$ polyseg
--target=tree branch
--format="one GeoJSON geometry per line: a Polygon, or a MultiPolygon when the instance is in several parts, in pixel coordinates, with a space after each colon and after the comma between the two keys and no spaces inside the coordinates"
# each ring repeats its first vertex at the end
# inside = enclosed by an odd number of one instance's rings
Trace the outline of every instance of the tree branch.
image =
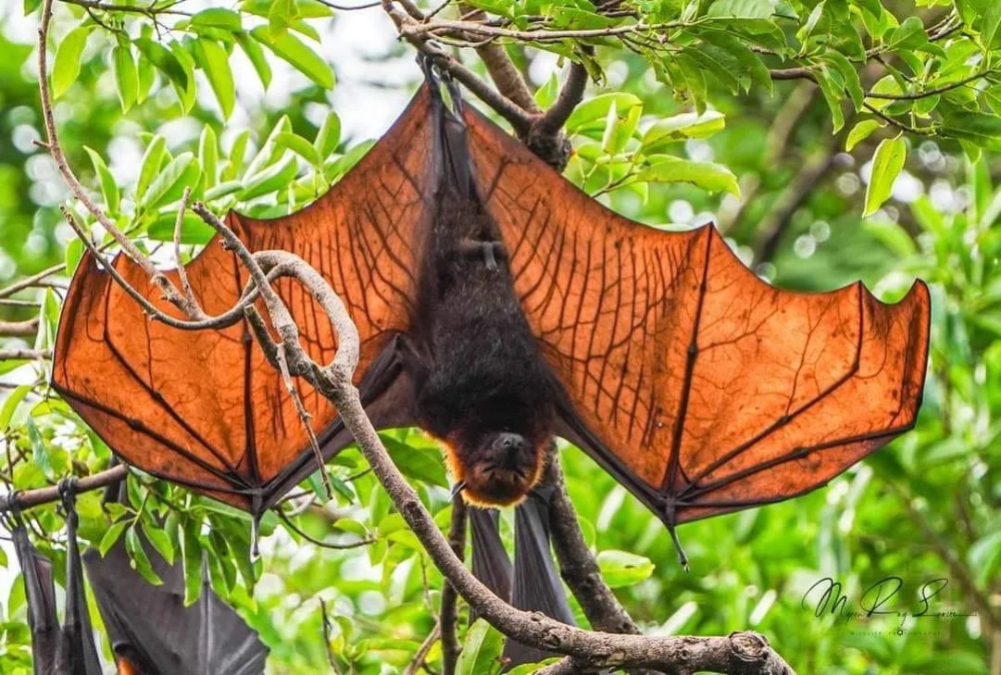
{"type": "Polygon", "coordinates": [[[47,349],[5,349],[0,351],[0,361],[7,360],[33,360],[38,361],[52,359],[52,351],[47,349]]]}
{"type": "MultiPolygon", "coordinates": [[[[61,498],[58,491],[58,486],[54,486],[5,495],[0,501],[0,512],[6,511],[14,506],[25,509],[57,501],[61,498]]],[[[129,471],[128,465],[120,464],[113,468],[79,479],[75,490],[79,493],[103,488],[125,479],[129,471]]]]}
{"type": "Polygon", "coordinates": [[[0,336],[15,337],[25,337],[34,336],[37,332],[39,324],[39,320],[37,317],[29,320],[14,322],[0,321],[0,336]]]}
{"type": "Polygon", "coordinates": [[[624,634],[640,634],[640,630],[617,600],[602,576],[596,560],[583,537],[577,516],[568,494],[558,455],[554,452],[549,466],[544,477],[544,482],[555,489],[550,508],[550,523],[552,543],[560,564],[561,575],[576,597],[593,628],[600,631],[624,634]]]}
{"type": "MultiPolygon", "coordinates": [[[[456,632],[457,604],[457,597],[455,588],[446,580],[441,591],[441,605],[439,615],[439,624],[442,646],[443,675],[454,675],[457,661],[461,648],[458,642],[456,632]]],[[[449,533],[449,545],[456,556],[462,561],[464,556],[467,534],[467,509],[464,499],[459,495],[455,495],[452,500],[452,515],[449,533]]]]}

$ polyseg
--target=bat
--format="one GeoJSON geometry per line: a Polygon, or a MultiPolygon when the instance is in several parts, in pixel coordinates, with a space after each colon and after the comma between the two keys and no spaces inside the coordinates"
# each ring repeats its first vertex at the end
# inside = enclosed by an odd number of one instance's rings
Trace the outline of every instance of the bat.
{"type": "Polygon", "coordinates": [[[216,595],[210,585],[203,565],[202,592],[197,602],[188,608],[184,606],[185,585],[183,568],[179,563],[169,564],[150,546],[143,544],[153,570],[164,584],[154,587],[131,567],[124,539],[120,538],[103,557],[95,548],[84,552],[83,562],[117,662],[119,675],[172,675],[176,673],[195,675],[263,675],[268,651],[235,611],[216,595]]]}
{"type": "Polygon", "coordinates": [[[35,675],[101,675],[102,671],[94,640],[87,604],[81,560],[76,537],[78,518],[75,508],[75,495],[72,481],[63,481],[59,487],[67,528],[65,607],[63,623],[58,620],[52,562],[30,543],[25,526],[16,510],[11,531],[17,558],[24,578],[29,627],[32,635],[32,656],[35,675]]]}
{"type": "MultiPolygon", "coordinates": [[[[362,341],[355,384],[376,429],[417,425],[442,442],[453,477],[466,500],[479,506],[519,504],[537,484],[555,435],[580,447],[661,519],[672,535],[681,523],[788,499],[812,491],[914,425],[921,398],[928,351],[929,293],[921,281],[896,305],[883,305],[859,283],[826,294],[791,293],[767,285],[743,265],[712,225],[677,233],[644,226],[613,213],[572,185],[457,95],[448,106],[429,67],[428,80],[390,130],[348,174],[308,208],[268,222],[230,212],[227,223],[251,251],[278,249],[296,253],[320,271],[345,303],[362,341]]],[[[279,374],[271,368],[245,322],[215,331],[185,332],[154,321],[87,255],[69,286],[54,352],[53,386],[125,462],[258,515],[315,468],[307,436],[279,374]]],[[[249,279],[217,237],[186,268],[190,285],[210,315],[235,305],[249,279]]],[[[315,361],[326,363],[335,355],[337,339],[316,302],[289,279],[275,284],[301,331],[301,343],[315,361]]],[[[351,441],[333,406],[304,383],[299,386],[326,459],[351,441]]],[[[179,317],[139,266],[120,254],[112,263],[123,278],[163,311],[179,317]]]]}

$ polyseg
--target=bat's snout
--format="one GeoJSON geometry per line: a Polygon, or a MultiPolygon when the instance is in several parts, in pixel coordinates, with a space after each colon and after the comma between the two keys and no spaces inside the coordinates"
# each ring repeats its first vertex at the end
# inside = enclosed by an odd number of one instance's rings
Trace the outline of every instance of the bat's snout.
{"type": "Polygon", "coordinates": [[[500,468],[511,471],[518,470],[523,462],[525,453],[529,446],[528,440],[518,434],[510,433],[501,433],[495,442],[495,446],[500,452],[499,464],[500,468]]]}

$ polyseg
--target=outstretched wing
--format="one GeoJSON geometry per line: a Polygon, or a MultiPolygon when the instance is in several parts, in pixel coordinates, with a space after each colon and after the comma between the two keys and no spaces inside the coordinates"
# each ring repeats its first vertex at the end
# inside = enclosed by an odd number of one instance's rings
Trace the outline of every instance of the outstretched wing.
{"type": "Polygon", "coordinates": [[[470,109],[465,115],[480,193],[499,227],[525,314],[565,395],[562,433],[582,447],[670,525],[796,496],[820,486],[913,425],[921,398],[928,349],[929,295],[920,280],[902,301],[890,307],[877,301],[860,283],[826,294],[793,293],[770,287],[745,267],[711,225],[684,233],[666,233],[622,218],[588,197],[482,116],[470,109]]]}
{"type": "MultiPolygon", "coordinates": [[[[237,506],[258,511],[313,469],[306,432],[277,372],[269,366],[244,321],[224,330],[182,331],[149,319],[135,302],[88,256],[81,263],[68,292],[56,343],[52,384],[125,462],[156,475],[201,490],[237,506]]],[[[418,263],[430,219],[434,185],[433,135],[430,111],[431,99],[425,86],[396,123],[351,172],[313,205],[286,217],[264,222],[231,214],[228,223],[252,251],[275,249],[295,252],[323,274],[344,301],[363,340],[358,376],[364,397],[366,385],[375,381],[366,402],[376,425],[395,426],[411,423],[405,388],[392,359],[393,336],[410,325],[418,263]]],[[[193,289],[208,314],[217,314],[235,305],[248,275],[217,237],[186,268],[193,289]]],[[[328,362],[336,351],[336,337],[319,306],[301,287],[283,279],[275,286],[291,311],[311,358],[328,362]]],[[[302,382],[303,398],[327,457],[349,441],[331,404],[302,382]]],[[[113,263],[122,276],[163,311],[179,317],[140,268],[121,255],[113,263]]],[[[176,272],[166,273],[176,284],[176,272]]]]}

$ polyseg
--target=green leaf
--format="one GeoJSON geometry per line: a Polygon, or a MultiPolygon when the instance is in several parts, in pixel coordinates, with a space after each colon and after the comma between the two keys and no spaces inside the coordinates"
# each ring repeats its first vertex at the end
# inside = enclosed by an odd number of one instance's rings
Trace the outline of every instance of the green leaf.
{"type": "Polygon", "coordinates": [[[927,44],[928,39],[922,20],[916,16],[910,16],[899,26],[889,33],[886,39],[887,46],[893,49],[915,49],[927,44]]]}
{"type": "Polygon", "coordinates": [[[139,177],[136,188],[136,199],[141,202],[153,179],[159,173],[166,151],[166,143],[163,136],[157,135],[153,137],[147,148],[141,161],[139,177]]]}
{"type": "MultiPolygon", "coordinates": [[[[299,14],[302,18],[323,18],[332,16],[334,13],[330,8],[316,0],[298,0],[297,3],[299,14]]],[[[240,9],[245,12],[258,16],[267,18],[271,11],[273,0],[243,0],[240,5],[240,9]]]]}
{"type": "Polygon", "coordinates": [[[113,213],[118,211],[120,203],[120,193],[116,182],[110,171],[99,154],[91,148],[84,146],[85,151],[88,153],[95,171],[99,179],[103,198],[108,211],[113,213]]]}
{"type": "Polygon", "coordinates": [[[184,187],[194,187],[200,175],[201,171],[197,161],[192,153],[187,152],[180,155],[169,163],[154,179],[140,204],[141,209],[148,212],[160,206],[176,201],[183,193],[184,187]]]}
{"type": "Polygon", "coordinates": [[[112,524],[105,532],[98,546],[98,549],[102,557],[106,556],[108,552],[120,538],[125,529],[129,524],[129,519],[123,519],[112,524]]]}
{"type": "Polygon", "coordinates": [[[442,487],[449,487],[445,470],[440,452],[434,447],[405,444],[386,434],[379,434],[393,461],[402,473],[409,477],[442,487]]]}
{"type": "Polygon", "coordinates": [[[970,567],[976,575],[981,584],[986,584],[989,579],[997,578],[993,571],[1001,565],[1001,528],[996,530],[982,537],[971,546],[968,552],[967,557],[970,567]]]}
{"type": "Polygon", "coordinates": [[[170,538],[164,530],[153,527],[144,522],[142,525],[142,532],[153,547],[169,565],[174,564],[174,548],[170,538]]]}
{"type": "Polygon", "coordinates": [[[222,110],[224,120],[228,119],[232,113],[235,103],[235,85],[226,50],[217,42],[200,37],[195,43],[195,56],[206,75],[219,103],[222,110]]]}
{"type": "Polygon", "coordinates": [[[256,174],[249,176],[244,182],[244,188],[238,195],[239,201],[247,201],[285,187],[294,179],[298,172],[297,162],[293,156],[288,156],[283,160],[256,174]]]}
{"type": "Polygon", "coordinates": [[[155,586],[163,585],[163,581],[157,576],[152,567],[145,550],[137,533],[136,527],[131,527],[127,529],[125,536],[126,549],[130,557],[130,563],[133,567],[146,581],[155,586]]]}
{"type": "Polygon", "coordinates": [[[715,111],[707,111],[700,115],[693,113],[685,113],[658,120],[647,130],[642,139],[642,145],[645,152],[652,152],[670,143],[696,138],[705,138],[725,129],[725,114],[715,111]]]}
{"type": "Polygon", "coordinates": [[[128,112],[137,101],[139,85],[136,65],[132,55],[130,47],[126,44],[126,46],[116,46],[113,50],[112,56],[114,73],[117,89],[123,112],[128,112]]]}
{"type": "Polygon", "coordinates": [[[686,182],[713,193],[724,191],[739,197],[740,190],[737,178],[727,167],[715,163],[684,160],[668,156],[657,156],[656,160],[649,158],[656,162],[641,170],[636,177],[636,181],[662,183],[686,182]]]}
{"type": "Polygon", "coordinates": [[[961,110],[959,111],[951,111],[943,116],[942,133],[964,141],[969,141],[985,149],[994,150],[1001,150],[1001,118],[990,114],[961,110]]]}
{"type": "Polygon", "coordinates": [[[271,6],[268,15],[268,26],[270,35],[272,39],[279,37],[287,33],[290,24],[300,16],[296,0],[272,0],[271,6]]]}
{"type": "Polygon", "coordinates": [[[205,192],[204,199],[207,201],[214,201],[238,192],[242,189],[243,185],[241,181],[235,180],[219,183],[205,192]]]}
{"type": "Polygon", "coordinates": [[[242,30],[242,22],[240,14],[232,10],[220,7],[213,7],[198,12],[192,16],[190,22],[192,26],[201,26],[219,28],[234,32],[242,30]]]}
{"type": "MultiPolygon", "coordinates": [[[[182,222],[180,242],[186,245],[201,245],[207,243],[215,235],[215,230],[194,213],[186,212],[182,222]]],[[[169,242],[173,240],[177,214],[175,209],[167,209],[166,213],[161,213],[154,222],[149,225],[147,235],[151,240],[169,242]]],[[[237,190],[242,187],[240,183],[236,182],[237,190]]],[[[207,192],[205,200],[209,199],[207,192]]]]}
{"type": "Polygon", "coordinates": [[[272,77],[271,67],[263,50],[258,42],[250,37],[247,32],[234,33],[238,43],[248,57],[265,89],[269,87],[272,77]]]}
{"type": "Polygon", "coordinates": [[[981,43],[985,53],[989,52],[994,45],[995,40],[998,35],[998,29],[1001,24],[1001,3],[995,2],[991,2],[986,9],[983,16],[981,27],[981,43]]]}
{"type": "Polygon", "coordinates": [[[597,559],[603,578],[611,588],[617,588],[635,585],[649,578],[655,569],[655,564],[645,557],[627,552],[615,550],[605,550],[598,553],[597,559]]]}
{"type": "Polygon", "coordinates": [[[268,29],[263,26],[259,26],[251,31],[251,36],[323,88],[332,89],[335,83],[334,74],[327,62],[323,59],[296,37],[288,33],[279,36],[273,39],[268,35],[268,29]]]}
{"type": "Polygon", "coordinates": [[[468,630],[456,666],[456,675],[482,675],[494,672],[500,665],[499,658],[502,652],[504,644],[504,635],[494,629],[483,619],[477,619],[468,630]]]}
{"type": "Polygon", "coordinates": [[[151,39],[140,37],[133,42],[142,55],[147,59],[181,90],[187,90],[189,83],[189,77],[187,71],[174,53],[151,39]]]}
{"type": "Polygon", "coordinates": [[[51,480],[55,480],[55,474],[52,461],[52,455],[46,445],[42,436],[33,419],[29,417],[26,424],[27,426],[29,439],[32,449],[34,462],[44,475],[51,480]]]}
{"type": "Polygon", "coordinates": [[[305,139],[293,133],[284,132],[277,135],[274,139],[278,147],[286,148],[304,158],[316,167],[322,166],[323,159],[318,151],[305,139]]]}
{"type": "Polygon", "coordinates": [[[93,26],[79,26],[68,33],[60,42],[57,50],[52,72],[52,92],[53,98],[57,99],[68,90],[77,79],[81,68],[82,54],[93,26]]]}
{"type": "Polygon", "coordinates": [[[711,5],[706,13],[707,17],[741,18],[750,19],[769,19],[774,11],[772,4],[769,0],[718,0],[711,5]]]}
{"type": "Polygon", "coordinates": [[[566,122],[566,128],[569,133],[576,133],[584,126],[593,122],[606,119],[610,108],[614,104],[619,112],[624,112],[633,107],[642,104],[641,99],[633,94],[625,93],[610,93],[600,95],[587,100],[577,106],[566,122]]]}
{"type": "Polygon", "coordinates": [[[210,125],[206,124],[203,129],[199,144],[199,159],[202,169],[202,174],[205,178],[205,187],[210,188],[215,185],[218,173],[218,144],[216,134],[210,125]]]}
{"type": "Polygon", "coordinates": [[[190,606],[197,602],[202,590],[202,548],[199,539],[199,532],[201,528],[201,520],[189,517],[183,520],[181,541],[182,547],[182,557],[185,582],[185,591],[184,606],[190,606]]]}
{"type": "Polygon", "coordinates": [[[875,130],[884,126],[880,121],[872,119],[859,121],[852,130],[848,134],[845,147],[847,152],[851,152],[857,144],[869,137],[875,130]]]}
{"type": "Polygon", "coordinates": [[[17,387],[7,395],[0,410],[0,431],[6,432],[9,428],[14,415],[17,409],[20,404],[32,390],[33,386],[29,384],[24,384],[17,387]]]}
{"type": "Polygon", "coordinates": [[[334,153],[340,141],[341,129],[341,123],[339,117],[334,111],[330,111],[327,116],[314,142],[314,146],[320,157],[324,160],[334,153]]]}
{"type": "Polygon", "coordinates": [[[231,181],[237,177],[242,168],[250,135],[249,130],[243,130],[236,138],[229,152],[229,161],[220,178],[223,181],[231,181]]]}
{"type": "Polygon", "coordinates": [[[844,94],[843,83],[838,73],[832,69],[820,68],[813,71],[817,83],[832,115],[833,132],[838,133],[844,126],[845,120],[842,105],[844,94]]]}
{"type": "Polygon", "coordinates": [[[866,192],[864,218],[873,214],[891,197],[893,184],[903,168],[906,157],[906,142],[900,136],[896,138],[883,140],[877,148],[873,161],[870,180],[866,192]]]}

